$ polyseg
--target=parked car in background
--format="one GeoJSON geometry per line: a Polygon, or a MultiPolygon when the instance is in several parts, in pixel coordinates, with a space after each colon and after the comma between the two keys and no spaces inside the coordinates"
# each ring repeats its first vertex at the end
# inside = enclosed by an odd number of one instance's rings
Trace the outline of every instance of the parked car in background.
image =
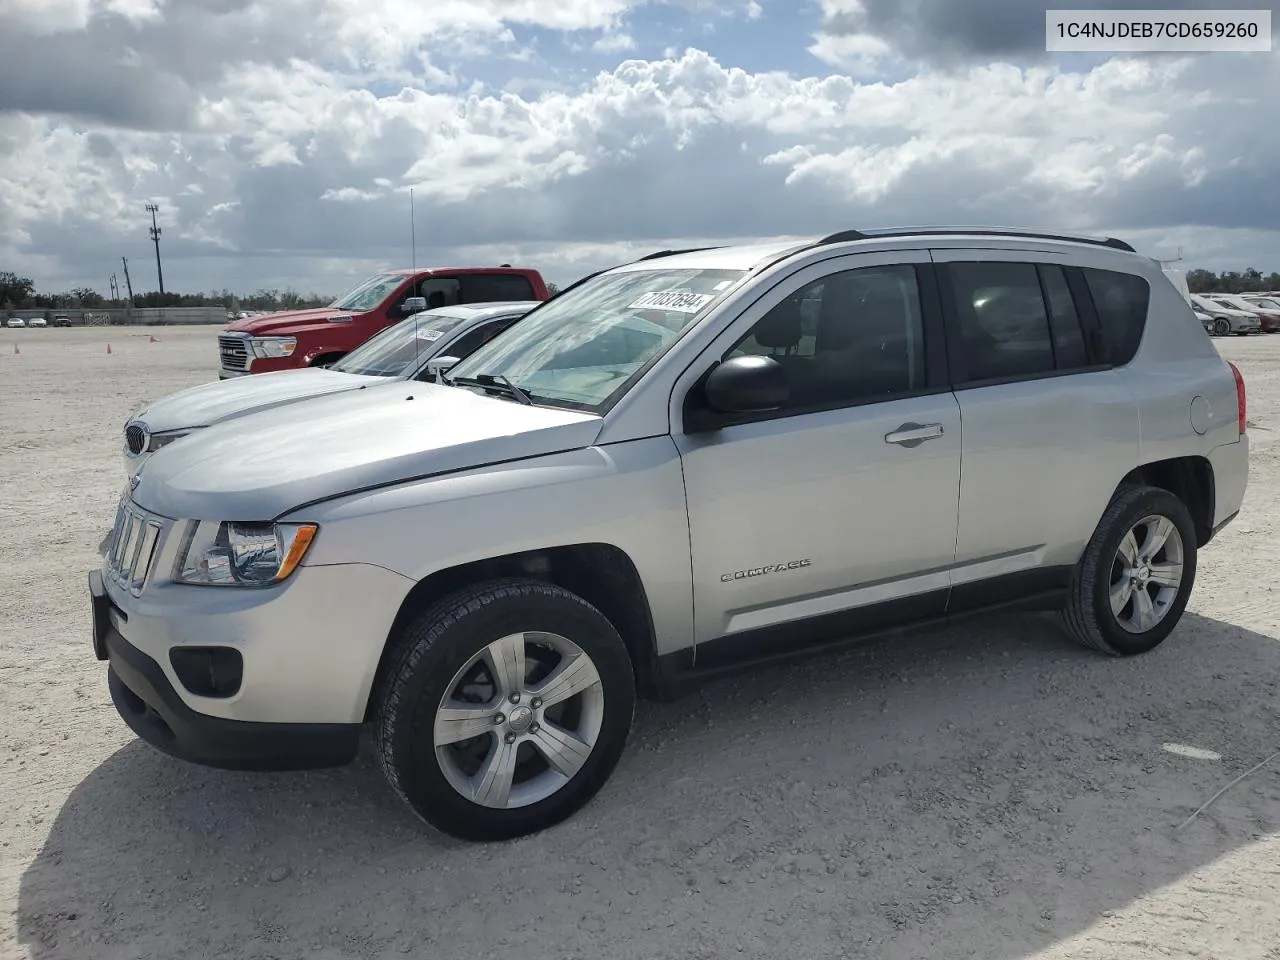
{"type": "Polygon", "coordinates": [[[46,321],[43,317],[34,317],[29,320],[28,325],[29,328],[46,328],[48,325],[46,321]]]}
{"type": "Polygon", "coordinates": [[[368,278],[329,307],[273,313],[243,318],[228,326],[219,338],[220,379],[331,364],[386,327],[422,310],[462,304],[547,300],[550,295],[542,276],[536,270],[504,266],[493,268],[428,269],[388,271],[368,278]]]}
{"type": "MultiPolygon", "coordinates": [[[[846,231],[812,240],[672,252],[606,270],[544,304],[452,368],[440,383],[387,383],[224,421],[157,452],[122,494],[103,565],[89,575],[93,646],[121,720],[161,751],[210,766],[310,767],[349,763],[368,727],[390,786],[421,818],[447,833],[474,840],[518,837],[565,820],[597,794],[625,752],[637,696],[666,696],[690,682],[872,633],[995,609],[1054,609],[1071,638],[1107,656],[1135,656],[1157,648],[1179,622],[1205,560],[1231,573],[1231,556],[1197,554],[1240,511],[1249,476],[1245,381],[1221,356],[1159,264],[1121,241],[972,228],[846,231]]],[[[842,734],[857,739],[856,717],[837,717],[842,734]]]]}
{"type": "Polygon", "coordinates": [[[1211,334],[1215,334],[1215,319],[1210,315],[1197,308],[1193,308],[1193,312],[1206,331],[1211,334]]]}
{"type": "Polygon", "coordinates": [[[1270,296],[1254,295],[1242,295],[1240,299],[1251,307],[1259,312],[1263,332],[1280,332],[1280,298],[1270,296]]]}
{"type": "Polygon", "coordinates": [[[1232,334],[1243,335],[1261,332],[1261,321],[1259,315],[1252,311],[1244,310],[1219,303],[1206,294],[1190,294],[1190,300],[1192,307],[1210,315],[1214,319],[1213,334],[1221,336],[1232,334]]]}
{"type": "Polygon", "coordinates": [[[52,327],[60,327],[69,328],[73,325],[71,319],[66,315],[58,314],[53,317],[52,322],[52,327]]]}
{"type": "Polygon", "coordinates": [[[6,321],[6,326],[9,328],[25,328],[26,324],[23,318],[19,317],[9,317],[6,321]]]}
{"type": "Polygon", "coordinates": [[[148,405],[125,424],[123,458],[126,477],[133,475],[154,451],[196,430],[265,409],[382,382],[388,379],[432,379],[427,362],[446,357],[461,359],[503,331],[539,304],[535,301],[463,305],[420,313],[380,332],[353,351],[326,368],[312,367],[247,378],[215,381],[173,394],[148,405]]]}

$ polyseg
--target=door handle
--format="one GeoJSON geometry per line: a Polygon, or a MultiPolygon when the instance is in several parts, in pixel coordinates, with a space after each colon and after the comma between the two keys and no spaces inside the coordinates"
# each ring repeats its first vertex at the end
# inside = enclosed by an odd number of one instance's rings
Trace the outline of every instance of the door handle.
{"type": "Polygon", "coordinates": [[[944,432],[943,424],[923,424],[909,423],[903,424],[896,430],[885,435],[885,442],[910,448],[917,446],[927,440],[942,436],[944,432]]]}

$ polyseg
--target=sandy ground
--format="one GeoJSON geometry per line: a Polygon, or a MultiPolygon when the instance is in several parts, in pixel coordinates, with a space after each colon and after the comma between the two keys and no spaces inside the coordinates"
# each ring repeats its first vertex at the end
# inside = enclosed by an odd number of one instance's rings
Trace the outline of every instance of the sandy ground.
{"type": "Polygon", "coordinates": [[[145,401],[215,376],[214,329],[0,331],[0,866],[0,958],[16,958],[469,958],[838,958],[1280,958],[1280,760],[1240,782],[1184,830],[1177,826],[1227,782],[1280,748],[1280,608],[1275,571],[1280,560],[1280,336],[1218,341],[1248,378],[1254,450],[1248,499],[1240,518],[1202,554],[1200,576],[1185,620],[1157,653],[1119,663],[1073,647],[1044,617],[1010,617],[868,644],[843,654],[714,684],[675,704],[643,705],[627,755],[603,793],[570,823],[505,845],[463,846],[430,833],[392,798],[367,753],[352,767],[326,773],[258,775],[210,771],[166,758],[134,739],[109,706],[104,667],[91,656],[86,584],[122,484],[117,448],[124,419],[145,401]]]}

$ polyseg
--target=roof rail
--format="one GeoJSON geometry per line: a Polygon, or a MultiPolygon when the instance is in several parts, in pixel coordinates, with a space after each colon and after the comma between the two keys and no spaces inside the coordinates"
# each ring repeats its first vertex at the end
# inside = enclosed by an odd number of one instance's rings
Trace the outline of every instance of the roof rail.
{"type": "Polygon", "coordinates": [[[620,266],[681,254],[711,249],[716,249],[720,247],[702,247],[677,250],[664,250],[640,257],[632,261],[626,261],[620,264],[594,271],[580,278],[566,287],[558,289],[549,299],[554,299],[598,276],[620,266]]]}
{"type": "Polygon", "coordinates": [[[815,246],[863,240],[928,234],[943,235],[962,235],[1001,236],[1069,241],[1103,246],[1128,252],[1136,252],[1134,248],[1124,241],[1110,237],[1101,237],[1061,232],[1051,232],[1013,228],[987,227],[967,227],[949,226],[937,227],[921,226],[865,230],[847,230],[831,234],[816,242],[815,246]]]}
{"type": "Polygon", "coordinates": [[[637,260],[630,262],[640,262],[682,254],[687,253],[700,252],[705,250],[720,249],[720,245],[703,247],[679,249],[668,249],[659,251],[637,258],[637,260]]]}

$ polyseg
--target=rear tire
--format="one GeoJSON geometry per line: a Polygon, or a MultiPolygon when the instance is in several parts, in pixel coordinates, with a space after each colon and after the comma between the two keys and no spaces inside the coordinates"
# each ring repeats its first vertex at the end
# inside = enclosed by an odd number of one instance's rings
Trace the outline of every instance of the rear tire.
{"type": "Polygon", "coordinates": [[[383,771],[394,790],[428,824],[459,839],[482,841],[509,839],[538,831],[570,817],[600,790],[620,759],[632,724],[636,694],[631,661],[623,641],[609,620],[579,596],[555,585],[535,580],[505,579],[483,583],[450,595],[413,620],[397,638],[392,662],[378,694],[375,727],[383,771]]]}
{"type": "Polygon", "coordinates": [[[1197,561],[1196,533],[1187,505],[1167,490],[1148,486],[1126,485],[1116,493],[1075,568],[1062,616],[1066,631],[1082,645],[1116,657],[1148,652],[1160,644],[1179,622],[1193,588],[1197,561]]]}

